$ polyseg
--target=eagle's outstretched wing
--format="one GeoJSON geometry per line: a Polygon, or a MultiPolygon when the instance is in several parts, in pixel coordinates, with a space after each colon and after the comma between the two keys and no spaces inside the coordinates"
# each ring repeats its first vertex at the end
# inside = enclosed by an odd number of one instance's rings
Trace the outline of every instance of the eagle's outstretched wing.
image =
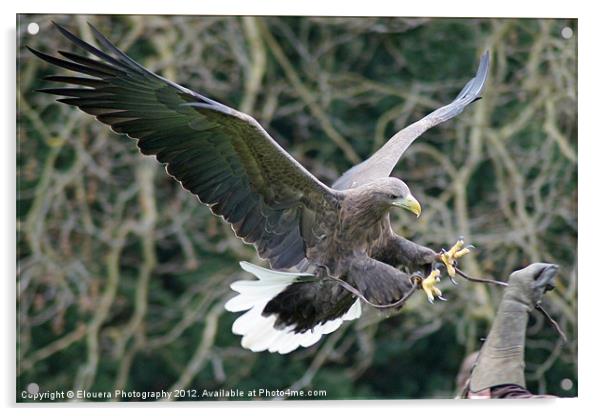
{"type": "Polygon", "coordinates": [[[462,112],[466,106],[480,98],[487,76],[489,64],[489,52],[487,51],[482,55],[476,75],[464,87],[453,102],[434,111],[420,120],[410,125],[397,133],[375,153],[368,159],[348,170],[334,183],[332,187],[339,190],[347,189],[362,185],[379,178],[389,176],[405,151],[419,136],[429,129],[454,117],[462,112]]]}
{"type": "Polygon", "coordinates": [[[305,242],[301,227],[313,226],[302,220],[305,211],[312,219],[318,211],[322,220],[334,210],[335,194],[306,170],[275,142],[253,118],[178,85],[147,70],[118,49],[92,26],[92,32],[104,52],[85,42],[57,24],[60,32],[74,44],[98,58],[93,59],[68,52],[59,52],[65,59],[57,58],[29,48],[38,57],[52,64],[87,76],[48,76],[47,80],[71,84],[78,87],[45,89],[44,92],[65,97],[57,101],[76,106],[118,132],[136,139],[142,153],[155,156],[159,162],[166,164],[166,171],[181,183],[184,188],[197,195],[200,201],[209,205],[212,211],[230,223],[237,236],[255,245],[260,256],[268,260],[273,268],[278,269],[292,267],[305,257],[305,242]]]}

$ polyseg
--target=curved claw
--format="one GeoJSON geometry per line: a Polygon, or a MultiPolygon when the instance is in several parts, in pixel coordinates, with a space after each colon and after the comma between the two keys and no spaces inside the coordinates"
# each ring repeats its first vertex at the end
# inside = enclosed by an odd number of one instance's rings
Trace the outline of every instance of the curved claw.
{"type": "Polygon", "coordinates": [[[475,246],[471,245],[464,247],[464,242],[461,237],[450,249],[449,251],[442,250],[440,257],[441,262],[446,266],[447,272],[449,277],[453,284],[458,284],[453,279],[456,273],[455,268],[458,259],[462,257],[470,252],[470,248],[475,246]]]}
{"type": "Polygon", "coordinates": [[[440,282],[440,271],[437,269],[433,269],[429,275],[426,279],[422,280],[421,285],[422,288],[426,294],[429,302],[433,304],[435,297],[440,298],[442,297],[442,293],[440,289],[436,287],[436,283],[440,282]]]}

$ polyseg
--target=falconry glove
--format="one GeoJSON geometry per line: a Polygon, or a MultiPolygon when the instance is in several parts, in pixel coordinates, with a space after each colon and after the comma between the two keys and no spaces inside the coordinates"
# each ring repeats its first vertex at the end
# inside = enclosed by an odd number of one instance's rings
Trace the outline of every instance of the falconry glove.
{"type": "Polygon", "coordinates": [[[528,315],[540,302],[545,292],[554,288],[551,283],[559,266],[548,264],[536,263],[511,274],[491,330],[485,342],[473,371],[469,386],[470,392],[477,392],[500,385],[515,385],[526,388],[524,372],[525,364],[524,359],[525,337],[528,315]]]}

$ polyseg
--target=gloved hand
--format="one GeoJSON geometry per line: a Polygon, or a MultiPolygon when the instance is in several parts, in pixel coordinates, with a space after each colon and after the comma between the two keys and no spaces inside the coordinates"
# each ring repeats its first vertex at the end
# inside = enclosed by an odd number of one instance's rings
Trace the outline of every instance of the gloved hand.
{"type": "Polygon", "coordinates": [[[558,266],[553,264],[535,263],[523,269],[516,271],[511,274],[491,330],[481,350],[476,364],[473,370],[469,387],[471,392],[478,392],[487,388],[507,384],[513,384],[526,388],[524,373],[524,358],[525,336],[528,315],[542,299],[545,292],[554,288],[552,282],[558,270],[558,266]]]}

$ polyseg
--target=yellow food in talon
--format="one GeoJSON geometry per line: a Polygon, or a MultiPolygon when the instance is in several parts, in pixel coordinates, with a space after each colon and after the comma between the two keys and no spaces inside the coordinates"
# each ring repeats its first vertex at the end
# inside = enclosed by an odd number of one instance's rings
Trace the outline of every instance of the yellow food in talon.
{"type": "Polygon", "coordinates": [[[442,293],[439,288],[435,286],[440,280],[440,271],[436,269],[430,273],[428,277],[421,282],[421,287],[425,292],[429,301],[429,302],[433,302],[435,297],[441,297],[442,293]]]}

